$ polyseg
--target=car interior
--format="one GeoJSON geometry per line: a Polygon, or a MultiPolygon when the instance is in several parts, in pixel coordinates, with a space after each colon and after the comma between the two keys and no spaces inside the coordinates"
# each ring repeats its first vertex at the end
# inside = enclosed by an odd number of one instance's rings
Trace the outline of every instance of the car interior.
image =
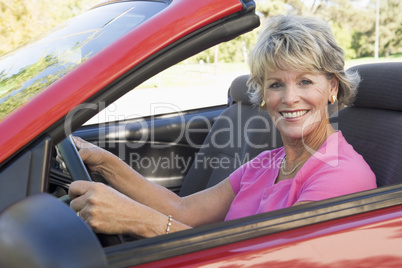
{"type": "MultiPolygon", "coordinates": [[[[402,63],[381,63],[361,65],[353,68],[360,73],[362,80],[353,106],[343,108],[330,119],[335,129],[341,130],[345,138],[366,161],[376,175],[378,187],[401,183],[402,166],[399,161],[402,157],[402,145],[399,141],[402,130],[402,85],[397,81],[402,70],[402,63]]],[[[249,76],[245,75],[235,79],[230,88],[230,95],[234,103],[227,108],[222,114],[222,118],[218,118],[211,129],[200,152],[204,155],[210,155],[218,158],[229,154],[233,160],[236,154],[242,154],[249,153],[251,158],[255,157],[259,152],[276,148],[282,145],[279,133],[275,128],[268,129],[269,135],[256,131],[247,132],[247,126],[250,130],[263,129],[273,125],[268,114],[257,107],[253,107],[249,100],[247,93],[248,88],[246,84],[249,76]],[[239,138],[243,141],[251,139],[253,145],[261,145],[260,150],[246,142],[234,148],[214,148],[211,138],[222,129],[227,128],[226,116],[239,123],[236,127],[243,136],[235,137],[235,141],[239,138]],[[254,125],[245,124],[249,118],[258,118],[262,120],[253,120],[254,125]]],[[[187,195],[214,185],[228,176],[233,170],[225,170],[226,174],[222,174],[224,171],[207,169],[199,170],[193,165],[184,179],[180,195],[187,195]]],[[[228,135],[221,135],[221,139],[227,139],[217,144],[229,144],[228,135]]]]}
{"type": "MultiPolygon", "coordinates": [[[[153,126],[155,141],[143,141],[144,122],[133,120],[124,124],[124,141],[130,144],[122,144],[120,124],[107,125],[102,129],[89,126],[81,128],[74,134],[97,144],[114,153],[124,148],[124,155],[118,155],[130,165],[130,150],[136,150],[139,156],[166,155],[173,151],[185,157],[193,157],[191,168],[183,174],[183,170],[161,170],[154,174],[149,170],[137,170],[146,177],[156,178],[172,190],[184,196],[212,186],[225,178],[236,168],[262,151],[281,146],[280,136],[266,112],[250,103],[247,93],[247,74],[235,79],[229,89],[230,96],[228,106],[219,110],[208,110],[189,112],[184,115],[184,122],[173,116],[153,118],[146,122],[146,126],[153,126]],[[204,130],[189,136],[198,146],[191,146],[182,139],[178,139],[179,129],[182,125],[189,122],[191,127],[204,130]],[[203,161],[222,158],[229,159],[227,167],[223,170],[210,165],[202,165],[203,161]],[[190,120],[195,113],[210,118],[210,123],[203,120],[190,120]],[[161,148],[152,148],[151,143],[157,141],[161,148]],[[99,137],[105,138],[107,144],[99,144],[99,137]],[[141,147],[137,142],[140,138],[141,147]]],[[[363,156],[376,175],[378,187],[400,184],[402,169],[400,162],[402,158],[402,144],[399,139],[402,128],[402,83],[401,78],[402,62],[368,64],[352,67],[360,73],[362,80],[353,106],[343,108],[330,119],[334,127],[342,132],[348,142],[353,145],[354,149],[363,156]]],[[[52,250],[60,257],[60,252],[70,252],[64,256],[84,261],[90,256],[101,256],[96,254],[100,249],[96,237],[88,232],[89,227],[77,218],[74,212],[62,203],[55,204],[47,195],[36,195],[27,198],[11,206],[1,214],[0,229],[2,234],[7,234],[0,239],[0,251],[17,256],[14,251],[18,248],[31,253],[31,258],[35,260],[35,248],[40,246],[52,250]],[[70,239],[68,243],[56,243],[65,240],[67,234],[58,229],[60,221],[76,228],[77,233],[87,233],[70,239]],[[8,236],[14,237],[23,236],[32,236],[30,244],[10,243],[8,236]],[[44,221],[41,215],[47,211],[55,212],[53,219],[44,221]],[[46,226],[47,233],[34,233],[41,226],[46,226]],[[49,245],[50,240],[55,242],[49,245]],[[71,251],[72,247],[78,250],[71,251]],[[88,248],[94,251],[87,252],[88,248]]],[[[59,186],[65,186],[70,180],[53,165],[50,183],[59,186]]],[[[40,259],[32,267],[50,267],[47,259],[40,259]]],[[[107,266],[107,261],[99,257],[97,267],[107,266]]],[[[300,208],[295,208],[286,210],[288,214],[300,208]]],[[[280,211],[269,215],[281,215],[280,211]]],[[[16,257],[15,262],[24,263],[16,257]]],[[[377,195],[382,192],[374,190],[377,195]]]]}
{"type": "Polygon", "coordinates": [[[228,106],[216,120],[212,126],[203,144],[186,176],[184,177],[180,192],[180,196],[185,196],[213,186],[229,176],[233,171],[248,160],[252,159],[264,150],[268,150],[280,147],[282,144],[281,138],[279,133],[267,112],[252,104],[249,99],[247,83],[248,79],[248,75],[243,75],[236,78],[232,83],[229,89],[229,97],[228,106]],[[225,167],[214,168],[214,165],[207,163],[213,159],[220,163],[225,159],[231,160],[225,167]],[[234,129],[231,133],[222,130],[228,129],[234,129]]]}
{"type": "MultiPolygon", "coordinates": [[[[274,149],[282,145],[280,135],[266,111],[252,105],[248,97],[248,89],[247,85],[248,75],[243,75],[236,78],[230,86],[228,105],[225,109],[214,111],[196,112],[210,118],[211,127],[209,130],[204,121],[193,121],[191,127],[205,130],[205,136],[189,138],[201,144],[197,151],[182,140],[172,145],[172,141],[177,139],[180,131],[172,129],[174,125],[181,126],[179,120],[175,117],[155,119],[153,132],[165,133],[159,137],[157,133],[153,136],[160,144],[165,143],[170,145],[168,150],[164,147],[155,150],[150,144],[141,148],[141,157],[148,156],[166,155],[167,151],[171,151],[186,157],[191,157],[195,154],[191,167],[185,173],[174,185],[173,189],[182,196],[188,195],[212,186],[224,179],[239,166],[257,155],[264,150],[274,149]],[[207,161],[215,161],[220,162],[227,159],[228,163],[225,168],[215,167],[207,161]],[[167,133],[166,125],[172,126],[167,133]]],[[[402,67],[402,63],[378,63],[362,65],[354,67],[360,73],[362,80],[353,106],[344,108],[330,118],[334,128],[340,130],[348,141],[366,160],[376,175],[378,187],[402,183],[399,175],[402,170],[399,160],[402,155],[401,145],[398,141],[401,129],[401,86],[397,81],[402,67]]],[[[147,170],[137,170],[146,177],[165,177],[165,185],[169,185],[168,181],[183,173],[183,169],[172,174],[172,170],[157,170],[158,174],[152,174],[152,167],[147,170]]],[[[126,125],[130,131],[125,139],[134,142],[139,139],[141,125],[136,122],[126,125]]],[[[84,128],[76,133],[87,140],[94,141],[92,130],[84,128]]],[[[114,126],[102,131],[105,135],[107,140],[112,141],[111,136],[118,136],[114,131],[120,126],[114,126]]],[[[107,149],[117,154],[117,146],[111,142],[106,144],[107,149]]],[[[193,114],[187,113],[184,118],[192,118],[193,114]]],[[[126,159],[128,159],[130,149],[126,149],[126,159]]]]}

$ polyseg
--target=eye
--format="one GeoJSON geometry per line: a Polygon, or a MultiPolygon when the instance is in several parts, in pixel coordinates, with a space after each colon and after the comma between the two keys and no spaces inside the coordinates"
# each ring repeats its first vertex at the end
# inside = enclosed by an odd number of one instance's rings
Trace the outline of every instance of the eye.
{"type": "Polygon", "coordinates": [[[310,80],[308,79],[303,79],[300,81],[300,85],[309,85],[314,83],[310,80]]]}
{"type": "Polygon", "coordinates": [[[271,84],[270,83],[269,88],[273,89],[277,89],[281,87],[282,86],[284,86],[282,84],[278,82],[275,82],[271,84]]]}

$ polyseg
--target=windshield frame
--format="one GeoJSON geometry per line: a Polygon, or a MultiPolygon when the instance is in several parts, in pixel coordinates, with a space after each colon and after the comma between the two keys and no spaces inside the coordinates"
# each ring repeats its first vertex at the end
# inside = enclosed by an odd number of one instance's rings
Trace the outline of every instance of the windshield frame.
{"type": "MultiPolygon", "coordinates": [[[[98,97],[102,96],[111,102],[117,99],[108,99],[107,94],[117,94],[121,96],[133,88],[137,84],[131,84],[131,88],[127,88],[116,93],[108,91],[114,83],[124,82],[124,77],[130,73],[136,71],[154,56],[158,58],[158,52],[167,49],[164,53],[168,51],[168,47],[185,42],[190,34],[211,29],[232,18],[243,19],[233,28],[232,24],[230,29],[236,30],[236,34],[227,31],[226,27],[222,28],[219,34],[227,34],[226,38],[222,38],[216,35],[200,43],[193,44],[191,49],[200,51],[216,44],[233,38],[238,35],[249,31],[259,25],[259,19],[252,8],[248,9],[241,1],[235,0],[220,1],[210,0],[199,1],[193,0],[175,0],[165,9],[125,35],[116,42],[112,44],[37,95],[31,100],[8,116],[0,122],[0,130],[2,134],[0,141],[0,149],[3,153],[0,157],[0,166],[6,165],[5,160],[21,151],[34,141],[34,139],[43,135],[47,135],[59,142],[67,133],[62,129],[68,114],[75,108],[88,102],[96,106],[98,102],[93,101],[98,97]]],[[[74,122],[73,130],[84,123],[96,114],[91,110],[86,113],[83,120],[74,122]]],[[[159,67],[154,71],[160,71],[178,62],[171,62],[159,67]]],[[[198,52],[187,54],[182,57],[188,57],[198,52]]],[[[141,80],[140,84],[150,77],[141,80]]]]}
{"type": "Polygon", "coordinates": [[[115,42],[130,31],[167,7],[167,3],[162,1],[143,1],[114,1],[113,4],[109,2],[91,9],[84,13],[60,25],[51,31],[0,58],[0,121],[42,91],[97,54],[106,47],[115,42]]]}

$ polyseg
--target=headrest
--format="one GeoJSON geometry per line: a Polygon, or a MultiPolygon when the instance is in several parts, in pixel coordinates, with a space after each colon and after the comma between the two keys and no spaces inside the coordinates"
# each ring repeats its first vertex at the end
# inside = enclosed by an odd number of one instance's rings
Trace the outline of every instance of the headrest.
{"type": "MultiPolygon", "coordinates": [[[[361,77],[361,81],[358,88],[356,98],[354,102],[355,107],[384,109],[393,110],[402,110],[402,62],[391,62],[387,63],[381,63],[367,64],[355,66],[349,69],[358,71],[361,77]]],[[[234,79],[230,87],[230,95],[234,102],[240,102],[251,105],[250,99],[248,93],[248,89],[247,82],[249,78],[249,75],[243,75],[234,79]]]]}
{"type": "Polygon", "coordinates": [[[380,63],[360,65],[350,68],[358,71],[362,79],[358,88],[357,95],[354,104],[355,107],[370,108],[375,108],[391,110],[402,110],[402,62],[393,62],[391,63],[380,63]]]}
{"type": "Polygon", "coordinates": [[[250,99],[248,93],[248,89],[247,82],[249,78],[249,75],[243,75],[234,79],[230,87],[230,95],[233,101],[236,102],[240,102],[251,105],[250,99]]]}

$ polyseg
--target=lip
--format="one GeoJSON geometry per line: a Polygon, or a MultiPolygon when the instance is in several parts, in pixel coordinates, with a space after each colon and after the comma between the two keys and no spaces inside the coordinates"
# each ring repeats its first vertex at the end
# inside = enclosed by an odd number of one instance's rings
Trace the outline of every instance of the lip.
{"type": "Polygon", "coordinates": [[[301,109],[299,110],[284,110],[279,112],[282,117],[287,120],[296,120],[303,117],[307,114],[308,114],[310,110],[305,109],[301,109]]]}

